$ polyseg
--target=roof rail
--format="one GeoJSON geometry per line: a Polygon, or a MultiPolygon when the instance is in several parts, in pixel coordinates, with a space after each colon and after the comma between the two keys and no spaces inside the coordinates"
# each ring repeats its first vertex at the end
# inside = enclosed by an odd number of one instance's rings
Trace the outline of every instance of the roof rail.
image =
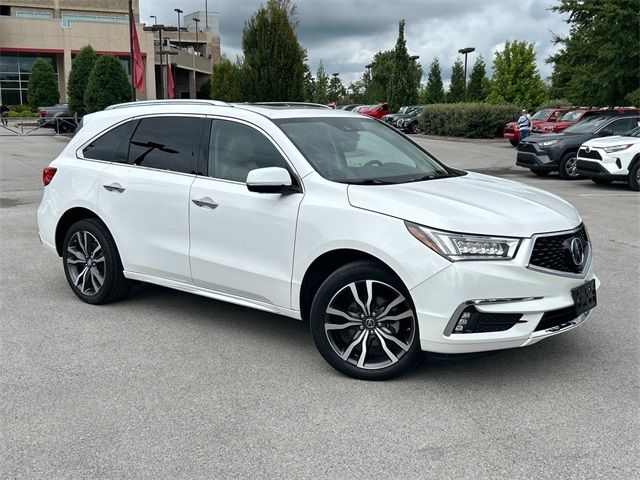
{"type": "Polygon", "coordinates": [[[110,110],[135,107],[163,105],[202,105],[225,106],[233,107],[230,104],[222,101],[201,99],[175,99],[169,100],[165,99],[163,100],[147,100],[123,103],[111,105],[105,108],[105,110],[110,110]]]}
{"type": "Polygon", "coordinates": [[[317,103],[305,102],[272,102],[250,102],[245,104],[265,107],[286,108],[313,108],[332,109],[329,106],[317,103]]]}

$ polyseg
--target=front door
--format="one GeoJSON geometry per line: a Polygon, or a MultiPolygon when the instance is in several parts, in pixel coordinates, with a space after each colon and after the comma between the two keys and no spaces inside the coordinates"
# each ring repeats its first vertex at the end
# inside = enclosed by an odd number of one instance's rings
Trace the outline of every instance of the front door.
{"type": "Polygon", "coordinates": [[[265,194],[250,192],[245,183],[249,170],[263,167],[288,167],[279,149],[262,132],[247,124],[224,120],[213,120],[209,145],[208,176],[198,176],[192,186],[190,207],[191,265],[194,284],[223,293],[283,307],[290,308],[290,294],[297,215],[302,194],[265,194]]]}

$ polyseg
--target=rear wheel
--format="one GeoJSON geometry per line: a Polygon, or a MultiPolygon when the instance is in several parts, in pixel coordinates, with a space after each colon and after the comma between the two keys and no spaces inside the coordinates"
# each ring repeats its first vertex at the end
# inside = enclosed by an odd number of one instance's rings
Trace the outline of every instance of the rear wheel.
{"type": "Polygon", "coordinates": [[[607,185],[612,183],[614,181],[601,178],[591,178],[591,180],[595,183],[599,185],[607,185]]]}
{"type": "Polygon", "coordinates": [[[356,378],[370,380],[384,380],[400,375],[415,365],[421,357],[417,318],[409,294],[398,278],[371,261],[357,261],[342,267],[328,277],[318,290],[311,307],[311,328],[314,341],[321,354],[328,363],[343,374],[356,378]]]}
{"type": "Polygon", "coordinates": [[[66,235],[63,245],[63,266],[68,283],[75,294],[83,301],[93,304],[102,304],[115,301],[123,297],[127,292],[129,284],[123,273],[123,267],[114,240],[103,223],[96,219],[85,219],[77,222],[71,226],[66,235]]]}
{"type": "Polygon", "coordinates": [[[569,152],[562,157],[559,166],[559,174],[562,179],[567,180],[575,180],[581,178],[581,177],[577,170],[577,152],[569,152]]]}
{"type": "Polygon", "coordinates": [[[640,191],[640,161],[636,161],[635,165],[632,168],[629,173],[628,182],[629,187],[635,191],[640,191]]]}
{"type": "Polygon", "coordinates": [[[550,172],[547,170],[534,168],[530,168],[531,172],[538,176],[545,176],[549,175],[550,172]]]}

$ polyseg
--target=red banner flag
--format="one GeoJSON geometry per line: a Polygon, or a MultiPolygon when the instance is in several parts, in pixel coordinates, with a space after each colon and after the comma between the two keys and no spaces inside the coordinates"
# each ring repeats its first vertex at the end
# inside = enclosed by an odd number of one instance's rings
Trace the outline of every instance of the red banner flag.
{"type": "Polygon", "coordinates": [[[132,62],[132,82],[134,89],[141,92],[144,88],[144,68],[142,56],[138,39],[134,16],[130,14],[130,26],[132,62]]]}
{"type": "Polygon", "coordinates": [[[173,100],[174,96],[174,80],[171,65],[169,62],[167,65],[167,80],[168,98],[173,100]]]}

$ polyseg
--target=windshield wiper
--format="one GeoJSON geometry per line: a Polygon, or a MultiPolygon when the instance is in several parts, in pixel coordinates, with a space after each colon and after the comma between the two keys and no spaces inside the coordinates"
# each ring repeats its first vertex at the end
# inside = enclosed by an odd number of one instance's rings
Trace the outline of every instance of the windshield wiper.
{"type": "Polygon", "coordinates": [[[349,184],[360,185],[386,185],[395,184],[398,182],[393,182],[381,180],[376,178],[369,178],[371,179],[367,179],[348,181],[349,184]]]}
{"type": "Polygon", "coordinates": [[[431,173],[425,175],[408,180],[405,183],[413,182],[430,180],[440,178],[444,178],[453,176],[452,174],[448,173],[431,173]]]}

